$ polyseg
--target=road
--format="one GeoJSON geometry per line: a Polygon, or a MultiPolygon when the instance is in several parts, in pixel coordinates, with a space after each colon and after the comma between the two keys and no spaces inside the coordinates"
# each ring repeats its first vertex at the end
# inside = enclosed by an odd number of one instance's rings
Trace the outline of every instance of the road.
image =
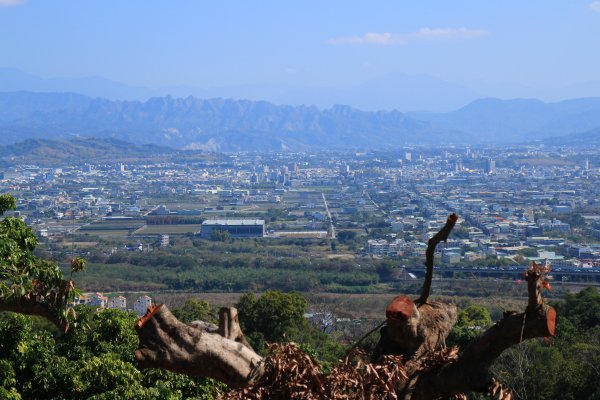
{"type": "Polygon", "coordinates": [[[367,190],[363,190],[363,194],[373,205],[377,210],[381,212],[384,217],[386,217],[388,216],[386,211],[377,203],[374,201],[370,195],[367,190]]]}
{"type": "Polygon", "coordinates": [[[322,196],[326,212],[330,227],[330,238],[332,239],[336,239],[336,233],[335,228],[330,210],[329,209],[327,201],[324,192],[322,192],[322,196]]]}

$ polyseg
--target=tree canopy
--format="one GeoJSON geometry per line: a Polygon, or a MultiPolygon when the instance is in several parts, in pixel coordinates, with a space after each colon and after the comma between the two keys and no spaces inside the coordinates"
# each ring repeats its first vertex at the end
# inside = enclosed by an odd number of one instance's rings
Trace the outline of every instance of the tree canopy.
{"type": "MultiPolygon", "coordinates": [[[[77,293],[72,280],[64,280],[63,274],[57,263],[37,257],[32,253],[38,244],[38,240],[32,229],[20,218],[12,216],[7,216],[0,221],[0,310],[16,311],[26,314],[40,315],[68,330],[69,322],[73,317],[73,309],[68,307],[68,303],[73,300],[77,293]]],[[[14,197],[6,194],[0,196],[0,217],[8,211],[16,209],[16,201],[14,197]]],[[[80,271],[85,267],[85,263],[82,259],[74,258],[71,263],[71,273],[80,271]]]]}

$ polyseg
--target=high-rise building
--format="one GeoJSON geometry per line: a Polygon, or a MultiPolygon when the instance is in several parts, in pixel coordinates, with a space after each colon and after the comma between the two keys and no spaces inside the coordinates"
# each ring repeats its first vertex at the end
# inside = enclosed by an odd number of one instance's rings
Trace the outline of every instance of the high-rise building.
{"type": "Polygon", "coordinates": [[[455,159],[455,172],[459,172],[463,170],[462,160],[461,159],[457,159],[456,161],[455,159]]]}
{"type": "Polygon", "coordinates": [[[489,173],[494,173],[496,169],[496,162],[494,159],[490,158],[489,157],[486,161],[485,169],[485,173],[491,174],[489,173]]]}

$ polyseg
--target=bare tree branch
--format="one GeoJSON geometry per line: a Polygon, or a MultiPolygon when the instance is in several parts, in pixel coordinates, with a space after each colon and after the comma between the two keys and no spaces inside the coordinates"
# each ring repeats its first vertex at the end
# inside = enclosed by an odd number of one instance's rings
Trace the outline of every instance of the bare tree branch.
{"type": "Polygon", "coordinates": [[[451,231],[455,225],[458,219],[457,215],[453,213],[448,218],[445,225],[438,233],[428,240],[428,244],[426,252],[426,259],[425,263],[426,267],[426,273],[421,295],[415,302],[420,305],[426,303],[429,296],[433,274],[434,258],[436,246],[442,241],[446,241],[451,231]]]}

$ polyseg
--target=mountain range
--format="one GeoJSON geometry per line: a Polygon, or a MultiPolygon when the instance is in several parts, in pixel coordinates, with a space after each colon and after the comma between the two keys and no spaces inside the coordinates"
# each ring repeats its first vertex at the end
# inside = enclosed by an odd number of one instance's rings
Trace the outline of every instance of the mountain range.
{"type": "Polygon", "coordinates": [[[404,112],[416,111],[447,112],[455,110],[477,99],[486,98],[512,99],[517,98],[535,98],[550,102],[573,98],[596,96],[600,95],[600,81],[582,82],[561,87],[537,87],[505,82],[454,81],[423,74],[390,73],[372,76],[367,74],[362,81],[336,85],[318,84],[308,85],[291,78],[286,81],[266,83],[197,86],[187,85],[148,87],[124,83],[98,76],[82,77],[40,77],[16,68],[0,67],[0,92],[24,91],[49,93],[54,92],[67,92],[78,93],[94,98],[98,97],[113,100],[145,101],[151,98],[169,95],[174,97],[221,98],[243,99],[293,105],[315,105],[321,109],[330,108],[336,104],[347,104],[364,111],[397,110],[404,112]]]}
{"type": "Polygon", "coordinates": [[[77,136],[111,137],[135,143],[151,143],[189,149],[222,151],[259,150],[297,150],[333,148],[340,146],[344,148],[372,147],[375,142],[378,147],[412,143],[440,141],[444,139],[445,131],[435,129],[430,123],[416,120],[396,111],[386,112],[364,112],[345,106],[337,106],[326,110],[303,106],[278,106],[270,103],[241,100],[160,97],[143,102],[133,101],[113,101],[74,94],[15,92],[11,93],[0,93],[0,129],[4,141],[10,143],[30,137],[65,138],[77,136]]]}
{"type": "Polygon", "coordinates": [[[153,144],[183,149],[219,151],[259,151],[385,148],[419,144],[440,144],[523,143],[591,131],[600,128],[600,98],[585,98],[549,103],[533,99],[501,100],[497,99],[480,99],[449,113],[402,113],[398,111],[366,112],[347,106],[337,105],[327,109],[320,109],[314,106],[298,106],[276,105],[268,102],[243,100],[157,97],[144,101],[124,101],[95,98],[73,93],[38,93],[21,91],[0,93],[0,132],[5,145],[30,138],[65,139],[76,137],[112,138],[139,144],[153,144]]]}

